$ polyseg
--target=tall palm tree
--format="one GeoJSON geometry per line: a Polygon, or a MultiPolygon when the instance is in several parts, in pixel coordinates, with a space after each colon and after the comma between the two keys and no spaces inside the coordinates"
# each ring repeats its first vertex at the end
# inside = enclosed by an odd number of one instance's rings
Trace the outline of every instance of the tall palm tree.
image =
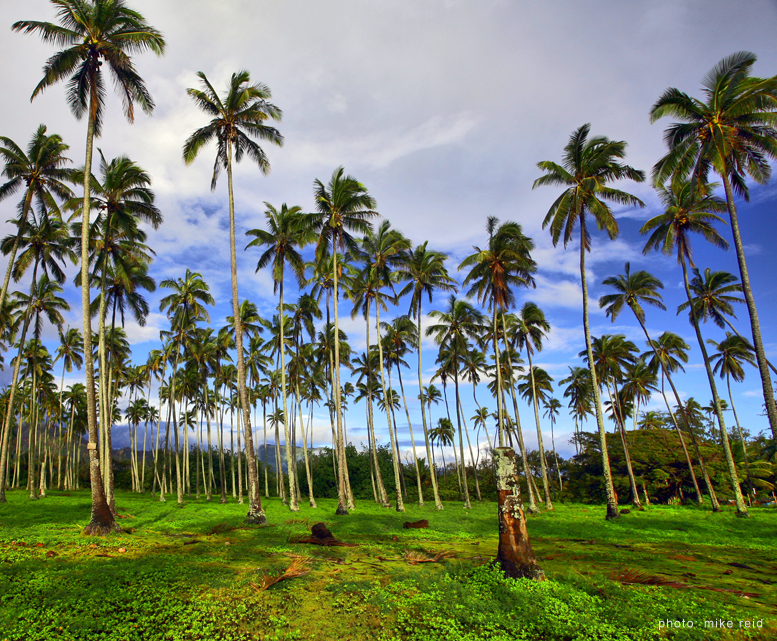
{"type": "Polygon", "coordinates": [[[758,316],[747,267],[734,198],[734,193],[749,201],[749,192],[746,182],[747,175],[759,184],[765,184],[771,177],[771,162],[777,158],[777,76],[764,79],[749,76],[757,57],[752,52],[741,51],[724,58],[702,80],[703,100],[696,99],[674,88],[668,88],[652,107],[650,113],[651,123],[667,115],[680,121],[669,126],[663,137],[670,151],[653,167],[654,184],[662,185],[673,176],[690,177],[694,183],[705,184],[711,169],[722,179],[742,284],[742,288],[750,318],[754,349],[762,382],[763,393],[773,437],[777,440],[777,406],[766,359],[758,316]]]}
{"type": "Polygon", "coordinates": [[[657,190],[666,212],[648,220],[639,231],[643,234],[651,233],[643,251],[660,250],[668,256],[677,251],[677,259],[682,268],[686,297],[690,306],[690,319],[696,333],[713,399],[729,474],[736,501],[738,515],[749,516],[739,485],[735,465],[729,444],[725,423],[710,362],[692,301],[688,275],[688,264],[693,267],[690,233],[699,233],[709,242],[720,248],[726,248],[727,244],[714,227],[713,222],[723,222],[714,212],[721,211],[725,205],[711,194],[713,185],[704,185],[673,179],[668,187],[659,186],[657,190]]]}
{"type": "MultiPolygon", "coordinates": [[[[91,188],[90,184],[94,137],[100,137],[104,118],[105,82],[101,67],[106,62],[117,90],[121,94],[125,115],[130,122],[134,122],[134,104],[139,104],[145,113],[152,113],[154,103],[141,77],[137,73],[129,54],[150,50],[161,56],[166,45],[162,35],[147,24],[142,15],[126,6],[124,0],[51,0],[57,9],[59,25],[37,21],[18,21],[11,27],[15,32],[38,33],[45,42],[66,47],[49,58],[43,69],[44,76],[33,91],[32,100],[49,86],[68,78],[67,101],[77,120],[87,114],[86,158],[84,163],[81,244],[83,335],[85,341],[91,340],[90,294],[88,284],[89,219],[91,188]]],[[[97,424],[92,353],[90,346],[84,343],[87,396],[90,468],[92,495],[92,519],[85,532],[92,534],[105,533],[117,528],[100,483],[100,470],[97,458],[97,424]]]]}
{"type": "MultiPolygon", "coordinates": [[[[256,271],[272,263],[272,271],[275,293],[279,291],[279,304],[280,324],[284,327],[284,269],[287,263],[292,270],[300,288],[304,286],[305,278],[305,262],[296,247],[302,247],[313,238],[303,226],[303,219],[300,207],[288,208],[285,202],[279,210],[265,202],[267,208],[265,212],[267,229],[257,229],[249,230],[246,235],[255,237],[246,248],[254,246],[267,247],[258,260],[256,271]]],[[[290,499],[289,506],[291,511],[299,511],[294,488],[296,462],[292,460],[292,449],[288,422],[284,422],[284,428],[286,444],[286,453],[290,490],[290,499]]],[[[290,416],[287,406],[285,343],[285,332],[280,332],[280,366],[284,416],[290,416]]]]}
{"type": "MultiPolygon", "coordinates": [[[[606,314],[614,322],[622,309],[626,305],[630,308],[638,322],[646,338],[648,345],[652,347],[656,362],[661,368],[662,374],[671,380],[671,376],[664,361],[659,355],[645,325],[645,314],[642,305],[646,304],[664,310],[666,309],[659,290],[663,288],[663,282],[643,269],[632,274],[630,270],[630,265],[628,261],[625,265],[625,274],[606,278],[602,284],[614,288],[617,293],[602,296],[599,300],[599,307],[605,309],[606,314]]],[[[686,445],[678,425],[672,413],[672,419],[681,444],[697,495],[698,502],[702,503],[702,497],[686,445]]],[[[678,406],[683,406],[672,381],[671,385],[675,393],[678,406]]],[[[715,492],[710,491],[711,498],[715,492]]]]}
{"type": "Polygon", "coordinates": [[[544,402],[545,412],[543,416],[549,420],[551,427],[552,447],[556,465],[557,473],[559,480],[559,491],[563,491],[563,483],[561,475],[561,471],[555,446],[554,427],[561,409],[561,403],[558,399],[551,397],[544,402]]]}
{"type": "Polygon", "coordinates": [[[235,239],[235,220],[232,161],[240,162],[245,154],[258,165],[263,174],[267,174],[270,168],[269,159],[254,139],[265,140],[279,146],[283,145],[283,138],[276,129],[265,124],[270,119],[280,121],[282,114],[281,110],[268,101],[271,97],[270,89],[262,83],[250,84],[250,75],[246,70],[232,74],[226,94],[222,98],[218,95],[202,71],[197,74],[201,81],[202,89],[188,88],[187,92],[201,110],[212,117],[210,123],[194,132],[187,140],[183,149],[183,156],[186,163],[191,164],[203,147],[215,139],[217,150],[210,190],[215,190],[220,169],[226,169],[228,178],[230,230],[230,250],[233,312],[238,363],[238,391],[242,410],[249,483],[249,511],[245,521],[256,524],[266,523],[266,517],[262,509],[256,468],[243,346],[243,329],[239,320],[239,304],[235,239]]]}
{"type": "MultiPolygon", "coordinates": [[[[337,167],[326,186],[318,178],[314,183],[314,195],[316,203],[316,213],[310,215],[310,227],[319,238],[316,250],[317,263],[323,261],[328,254],[332,257],[332,279],[334,326],[334,363],[332,379],[338,446],[341,450],[338,471],[338,513],[343,514],[347,512],[346,499],[346,484],[345,451],[343,439],[343,421],[341,403],[339,322],[338,310],[339,296],[339,283],[338,252],[347,249],[352,253],[357,247],[351,232],[366,234],[373,230],[370,220],[380,215],[375,211],[376,203],[365,187],[352,176],[344,174],[344,167],[337,167]]],[[[401,496],[396,508],[402,511],[401,496]]]]}
{"type": "Polygon", "coordinates": [[[618,517],[617,503],[607,454],[606,435],[599,388],[594,367],[588,311],[588,290],[585,269],[585,253],[591,249],[591,238],[587,226],[586,215],[592,215],[598,228],[605,231],[611,240],[618,236],[618,225],[607,202],[612,202],[620,205],[645,206],[638,198],[626,192],[607,186],[613,181],[627,179],[637,182],[644,182],[644,173],[620,162],[625,156],[626,142],[613,141],[599,135],[589,139],[590,125],[585,124],[573,132],[565,148],[561,165],[547,160],[538,163],[538,167],[547,173],[534,181],[533,189],[539,186],[560,186],[565,189],[552,205],[543,221],[543,229],[549,226],[554,247],[563,238],[565,248],[573,238],[576,225],[580,227],[580,267],[583,303],[583,322],[589,368],[592,379],[593,402],[597,423],[603,462],[608,519],[618,517]]]}
{"type": "MultiPolygon", "coordinates": [[[[471,267],[470,271],[463,282],[462,286],[472,285],[467,293],[468,297],[477,295],[479,301],[490,308],[492,315],[492,329],[493,347],[496,359],[497,388],[502,389],[499,349],[497,345],[497,316],[499,312],[503,314],[514,305],[515,299],[513,288],[517,286],[529,287],[534,285],[532,274],[537,270],[536,264],[531,258],[530,253],[534,246],[534,242],[523,234],[521,226],[513,222],[500,223],[496,217],[491,216],[487,219],[488,245],[484,250],[474,245],[475,252],[463,260],[458,268],[471,267]]],[[[504,448],[504,409],[498,394],[499,436],[499,445],[504,448]]]]}
{"type": "MultiPolygon", "coordinates": [[[[592,408],[593,398],[593,392],[590,371],[586,368],[568,366],[570,375],[566,378],[559,381],[559,385],[567,385],[563,395],[564,397],[569,399],[568,406],[575,421],[575,436],[579,436],[579,431],[580,423],[589,415],[594,413],[592,408]]],[[[579,443],[579,439],[575,438],[576,453],[578,451],[579,443]]]]}
{"type": "MultiPolygon", "coordinates": [[[[411,294],[409,310],[408,314],[416,316],[418,342],[417,347],[418,373],[419,389],[423,389],[422,370],[422,333],[421,329],[422,309],[422,300],[425,294],[431,304],[434,290],[452,292],[456,291],[456,283],[449,275],[444,264],[447,254],[427,249],[427,242],[423,242],[407,254],[400,268],[401,277],[408,282],[399,295],[411,294]]],[[[429,438],[429,427],[431,420],[427,423],[425,408],[422,401],[421,406],[422,422],[428,461],[432,461],[432,450],[429,438]]],[[[438,490],[436,474],[432,473],[431,478],[436,510],[443,509],[438,490]]]]}
{"type": "Polygon", "coordinates": [[[726,379],[727,387],[730,401],[742,447],[747,477],[751,496],[753,492],[753,484],[746,444],[737,414],[730,383],[732,377],[737,382],[743,382],[745,374],[743,365],[747,363],[753,366],[757,366],[752,347],[746,339],[731,333],[727,332],[726,338],[719,343],[711,340],[706,341],[718,351],[712,356],[713,364],[713,372],[726,379]]]}
{"type": "MultiPolygon", "coordinates": [[[[527,375],[530,386],[524,397],[532,402],[535,417],[546,510],[553,510],[550,494],[550,487],[539,416],[539,401],[544,401],[545,394],[541,393],[544,388],[535,380],[537,371],[532,362],[532,353],[541,351],[543,338],[547,336],[550,326],[546,319],[543,311],[534,302],[528,302],[523,305],[518,315],[513,317],[513,336],[518,348],[525,347],[529,366],[527,375]]],[[[549,385],[553,379],[549,377],[544,381],[549,385]]],[[[553,390],[547,386],[544,390],[548,392],[553,390]]]]}
{"type": "Polygon", "coordinates": [[[429,326],[426,331],[427,335],[435,337],[435,343],[448,352],[455,385],[455,404],[459,442],[461,472],[464,495],[465,507],[470,508],[470,501],[467,483],[463,444],[463,437],[461,415],[461,406],[459,390],[459,379],[460,359],[469,350],[469,341],[478,337],[483,318],[481,313],[465,300],[458,299],[452,294],[448,300],[446,311],[433,310],[429,315],[438,322],[429,326]]]}
{"type": "Polygon", "coordinates": [[[3,253],[10,256],[0,296],[0,310],[4,306],[20,237],[24,233],[30,211],[36,206],[40,217],[45,217],[47,212],[57,209],[56,198],[64,201],[73,197],[72,191],[65,183],[73,180],[73,170],[65,167],[70,160],[64,155],[69,148],[57,134],[47,135],[46,125],[40,125],[31,139],[26,152],[9,138],[0,136],[0,156],[4,163],[2,175],[9,180],[0,186],[0,201],[14,194],[24,185],[24,194],[20,206],[17,236],[10,247],[3,246],[3,253]]]}

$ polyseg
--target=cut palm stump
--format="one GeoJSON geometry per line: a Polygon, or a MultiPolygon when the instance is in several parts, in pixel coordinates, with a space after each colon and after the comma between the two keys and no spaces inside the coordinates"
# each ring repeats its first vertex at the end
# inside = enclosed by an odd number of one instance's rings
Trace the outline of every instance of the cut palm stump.
{"type": "Polygon", "coordinates": [[[355,544],[344,543],[336,539],[324,523],[320,522],[313,525],[311,529],[311,537],[302,537],[296,536],[290,537],[289,541],[293,543],[308,543],[325,546],[336,546],[355,547],[355,544]]]}
{"type": "Polygon", "coordinates": [[[402,528],[409,529],[424,529],[429,527],[428,520],[424,519],[419,521],[411,522],[405,522],[402,528]]]}
{"type": "Polygon", "coordinates": [[[526,578],[544,580],[545,574],[538,565],[529,540],[516,469],[516,454],[511,448],[495,448],[494,457],[496,470],[499,522],[499,543],[496,561],[508,578],[526,578]]]}

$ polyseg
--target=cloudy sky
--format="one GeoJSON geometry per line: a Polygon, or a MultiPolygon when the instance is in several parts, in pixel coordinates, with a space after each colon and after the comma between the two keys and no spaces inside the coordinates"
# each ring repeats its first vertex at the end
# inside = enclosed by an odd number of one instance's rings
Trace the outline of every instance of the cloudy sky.
{"type": "MultiPolygon", "coordinates": [[[[206,149],[192,166],[184,166],[180,151],[186,137],[207,121],[186,94],[202,70],[220,91],[233,71],[245,69],[272,89],[272,101],[283,110],[283,148],[266,148],[273,169],[267,178],[247,162],[235,168],[240,292],[269,316],[275,304],[269,272],[254,273],[258,251],[243,252],[245,231],[263,225],[264,201],[313,209],[312,182],[317,178],[325,182],[339,164],[367,186],[383,216],[417,243],[448,252],[452,272],[474,245],[485,245],[485,220],[490,215],[519,222],[536,243],[537,289],[518,293],[519,301],[534,300],[544,309],[554,329],[537,361],[557,379],[563,378],[583,347],[577,246],[553,248],[540,222],[559,192],[550,187],[532,190],[538,160],[558,160],[572,130],[589,121],[593,133],[629,142],[627,162],[647,172],[663,153],[662,132],[668,121],[650,125],[647,114],[654,101],[670,85],[697,95],[702,76],[724,56],[743,49],[758,54],[755,75],[777,74],[777,53],[774,48],[777,3],[765,0],[737,4],[716,0],[621,2],[396,1],[392,0],[311,1],[201,0],[134,0],[129,4],[165,35],[168,53],[160,59],[149,53],[135,58],[157,104],[152,118],[140,113],[132,126],[123,118],[117,97],[109,98],[104,136],[97,143],[108,159],[125,153],[149,172],[165,222],[148,240],[158,255],[151,272],[157,280],[182,277],[187,267],[202,273],[217,300],[212,323],[219,328],[230,310],[226,179],[209,191],[214,149],[206,149]]],[[[53,49],[33,37],[10,32],[11,23],[23,19],[55,21],[54,8],[47,0],[0,4],[0,47],[3,99],[0,105],[0,133],[25,146],[40,122],[65,138],[74,164],[82,164],[86,122],[75,120],[66,106],[63,86],[52,87],[30,104],[29,98],[53,49]]],[[[618,211],[621,234],[615,242],[597,237],[589,260],[593,334],[623,333],[643,347],[640,330],[626,312],[613,324],[595,308],[603,278],[622,272],[625,260],[663,279],[668,312],[649,310],[647,323],[653,334],[669,329],[696,343],[687,319],[673,313],[682,298],[681,271],[672,258],[642,255],[641,224],[661,209],[649,185],[622,185],[646,201],[647,209],[618,211]]],[[[740,203],[743,234],[768,354],[777,359],[774,259],[769,243],[777,227],[771,215],[777,201],[776,187],[753,187],[751,204],[740,203]]],[[[745,382],[733,386],[742,425],[755,434],[767,428],[757,371],[749,368],[745,382]]],[[[153,311],[145,328],[127,322],[136,362],[143,362],[168,322],[158,311],[159,292],[150,296],[153,311]]],[[[687,373],[678,380],[683,395],[707,404],[711,396],[695,347],[687,373]]],[[[696,265],[736,272],[735,255],[695,243],[696,265]]],[[[364,440],[364,408],[353,404],[348,419],[351,440],[364,440]]],[[[556,428],[556,447],[568,456],[572,422],[563,414],[556,428]]],[[[363,322],[346,317],[342,321],[354,347],[364,349],[363,322]]],[[[530,408],[521,405],[528,446],[536,442],[530,408]]],[[[315,442],[325,445],[328,429],[323,412],[316,420],[315,442]]],[[[0,202],[0,220],[13,216],[15,201],[0,202]]],[[[66,295],[78,310],[80,299],[70,280],[66,295]]],[[[725,335],[707,325],[704,336],[720,341],[725,335]]],[[[742,305],[737,326],[747,332],[746,311],[742,305]]],[[[465,413],[471,417],[474,406],[465,390],[465,413]]],[[[434,350],[423,352],[431,374],[434,350]]],[[[67,321],[79,327],[78,313],[72,312],[67,321]]],[[[407,376],[408,395],[418,394],[407,376]]],[[[405,302],[392,315],[407,312],[405,302]]],[[[662,408],[657,397],[649,407],[662,408]]]]}

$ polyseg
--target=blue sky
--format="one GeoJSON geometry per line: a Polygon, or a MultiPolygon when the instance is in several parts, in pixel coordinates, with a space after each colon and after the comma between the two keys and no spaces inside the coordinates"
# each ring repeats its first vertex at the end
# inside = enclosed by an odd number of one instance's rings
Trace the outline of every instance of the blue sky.
{"type": "MultiPolygon", "coordinates": [[[[414,241],[449,253],[452,273],[473,245],[485,245],[485,219],[490,215],[519,222],[536,243],[537,289],[518,293],[519,304],[532,299],[544,309],[553,329],[538,362],[559,380],[583,348],[577,246],[554,248],[540,221],[558,193],[552,188],[531,189],[539,160],[558,160],[572,130],[588,121],[594,133],[629,142],[627,162],[647,172],[664,151],[661,134],[667,123],[649,124],[647,113],[658,96],[670,85],[696,95],[703,75],[725,55],[746,49],[758,54],[757,75],[777,74],[773,36],[777,22],[777,6],[765,0],[735,5],[723,1],[587,2],[536,3],[431,1],[422,4],[401,2],[257,2],[251,1],[163,3],[139,0],[130,3],[167,37],[168,51],[162,59],[146,53],[135,60],[140,74],[145,78],[158,106],[151,118],[140,113],[132,126],[123,119],[117,97],[109,97],[104,136],[98,143],[108,159],[124,153],[149,171],[166,223],[148,239],[158,255],[151,272],[157,281],[182,276],[187,267],[202,273],[218,302],[211,315],[217,328],[230,313],[226,175],[212,194],[209,188],[213,148],[187,168],[180,159],[183,141],[206,120],[185,93],[202,69],[219,91],[235,69],[249,69],[252,79],[268,84],[285,117],[278,126],[286,140],[284,148],[267,148],[273,170],[267,178],[246,162],[235,168],[240,292],[269,316],[275,303],[269,272],[253,273],[259,251],[243,252],[245,231],[262,225],[263,201],[313,208],[312,183],[317,178],[325,182],[339,164],[365,184],[377,201],[380,214],[414,241]]],[[[691,363],[678,382],[682,394],[708,404],[710,396],[690,324],[673,312],[683,299],[680,270],[673,258],[643,255],[639,227],[661,207],[648,185],[622,185],[647,202],[644,211],[618,211],[621,234],[615,242],[597,235],[588,261],[593,334],[624,333],[642,347],[641,332],[626,311],[613,325],[595,306],[604,278],[621,272],[626,261],[661,278],[668,311],[648,310],[650,332],[675,331],[691,345],[691,363]]],[[[31,0],[0,6],[3,103],[0,107],[0,132],[24,146],[41,121],[69,143],[74,164],[82,164],[85,123],[76,121],[66,107],[63,86],[52,87],[32,103],[28,100],[51,49],[34,38],[10,32],[10,24],[19,19],[54,20],[54,10],[47,0],[31,0]]],[[[752,190],[752,203],[739,203],[743,236],[769,357],[777,358],[774,258],[771,249],[777,191],[773,183],[752,190]]],[[[753,368],[733,391],[742,423],[754,434],[767,428],[757,374],[753,368]]],[[[168,324],[158,309],[159,291],[149,297],[153,309],[145,328],[126,324],[137,362],[142,362],[168,324]]],[[[697,266],[737,272],[735,255],[698,243],[694,244],[697,266]]],[[[363,320],[352,321],[344,310],[342,324],[354,348],[363,349],[363,320]]],[[[351,440],[363,441],[364,408],[352,404],[348,419],[351,440]]],[[[572,421],[563,414],[555,430],[559,452],[568,456],[572,421]]],[[[323,411],[316,415],[315,443],[327,444],[329,417],[323,411]]],[[[520,405],[529,448],[535,441],[531,410],[520,405]]],[[[429,342],[423,356],[426,374],[433,372],[434,352],[429,342]]],[[[0,221],[12,217],[15,201],[0,202],[0,221]]],[[[70,283],[65,294],[78,310],[79,294],[70,283]]],[[[412,373],[404,378],[410,397],[418,394],[412,373]]],[[[707,325],[704,338],[723,339],[722,331],[707,325]]],[[[469,389],[463,393],[467,418],[474,412],[469,389]]],[[[741,306],[738,328],[747,331],[747,311],[741,306]]],[[[442,305],[444,294],[423,312],[442,305]]],[[[75,310],[67,322],[80,326],[75,310]]],[[[415,427],[421,419],[410,407],[415,427]]],[[[660,409],[659,398],[649,408],[660,409]]]]}

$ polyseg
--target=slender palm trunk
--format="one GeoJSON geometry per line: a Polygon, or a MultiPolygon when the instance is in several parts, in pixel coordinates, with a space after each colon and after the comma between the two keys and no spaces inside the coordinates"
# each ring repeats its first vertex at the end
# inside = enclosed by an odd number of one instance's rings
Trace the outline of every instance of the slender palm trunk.
{"type": "Polygon", "coordinates": [[[594,405],[601,449],[607,504],[606,519],[619,518],[617,497],[614,489],[607,447],[606,433],[602,408],[601,398],[595,368],[589,322],[587,277],[585,271],[586,236],[585,225],[585,216],[583,212],[580,216],[580,267],[583,302],[583,320],[585,340],[590,373],[592,380],[592,389],[594,397],[594,405]]]}
{"type": "Polygon", "coordinates": [[[753,344],[761,380],[766,409],[773,438],[777,440],[777,407],[764,349],[759,320],[750,282],[738,222],[738,218],[728,173],[725,168],[721,175],[723,180],[738,264],[741,278],[743,292],[750,319],[753,340],[753,344]]]}
{"type": "Polygon", "coordinates": [[[685,258],[681,253],[681,262],[687,299],[689,300],[691,318],[701,351],[712,395],[721,435],[722,442],[737,509],[737,516],[745,517],[749,516],[739,484],[736,468],[730,446],[716,385],[710,364],[706,348],[701,333],[697,318],[693,306],[685,258]]]}
{"type": "Polygon", "coordinates": [[[338,282],[337,247],[333,236],[333,292],[334,336],[334,364],[332,380],[336,419],[338,462],[338,503],[337,514],[345,514],[354,508],[351,498],[346,487],[347,465],[345,457],[345,447],[343,433],[343,422],[341,402],[339,336],[339,324],[338,301],[339,297],[338,282]]]}
{"type": "MultiPolygon", "coordinates": [[[[370,437],[372,445],[372,460],[377,487],[377,501],[382,507],[387,508],[391,507],[385,487],[380,469],[377,452],[377,446],[374,428],[374,420],[372,390],[372,378],[373,374],[372,370],[368,367],[367,378],[367,398],[368,428],[370,431],[370,437]]],[[[368,305],[366,317],[366,353],[369,358],[370,346],[370,322],[369,305],[368,305]]]]}
{"type": "Polygon", "coordinates": [[[238,387],[245,434],[245,446],[247,462],[249,505],[249,511],[246,517],[246,523],[260,525],[268,522],[262,507],[257,472],[256,459],[251,428],[250,411],[246,382],[246,372],[243,345],[243,328],[240,320],[237,275],[237,264],[235,244],[235,222],[232,165],[232,140],[227,138],[227,151],[228,159],[227,164],[229,199],[230,223],[230,249],[233,311],[238,363],[238,387]]]}
{"type": "MultiPolygon", "coordinates": [[[[423,392],[422,365],[422,341],[421,318],[421,305],[419,300],[417,315],[418,351],[418,372],[419,390],[423,392]]],[[[432,450],[430,446],[429,434],[424,407],[424,402],[422,399],[421,404],[422,423],[427,457],[427,462],[433,464],[432,450]]],[[[436,510],[442,510],[443,506],[440,498],[434,466],[431,469],[431,479],[436,510]]]]}
{"type": "MultiPolygon", "coordinates": [[[[723,321],[732,331],[735,334],[740,338],[749,342],[732,324],[725,316],[721,315],[723,321]]],[[[767,358],[766,362],[767,366],[774,372],[777,374],[777,368],[767,358]]]]}
{"type": "MultiPolygon", "coordinates": [[[[651,339],[643,320],[635,313],[635,315],[646,337],[648,344],[651,348],[657,361],[660,366],[662,374],[662,395],[666,403],[668,411],[683,449],[684,454],[696,493],[697,501],[700,505],[703,503],[703,498],[683,436],[674,414],[671,410],[664,391],[664,375],[667,379],[671,378],[651,339]]],[[[716,499],[713,500],[714,493],[705,470],[705,475],[713,506],[715,505],[716,499]]],[[[678,394],[676,398],[678,406],[682,406],[678,394]]],[[[697,455],[701,461],[701,456],[696,445],[697,455]]],[[[670,379],[670,384],[674,387],[670,379]]],[[[701,464],[703,469],[703,460],[701,464]]]]}
{"type": "Polygon", "coordinates": [[[396,510],[403,513],[405,510],[402,497],[398,455],[398,448],[395,439],[393,430],[391,428],[391,412],[389,398],[387,392],[384,369],[384,365],[380,326],[380,306],[376,304],[376,319],[377,341],[379,356],[379,361],[380,375],[383,397],[386,411],[392,451],[392,457],[396,490],[396,510]]]}
{"type": "Polygon", "coordinates": [[[615,388],[615,398],[613,398],[613,394],[608,383],[605,383],[613,412],[616,424],[619,431],[624,454],[624,459],[626,464],[630,487],[632,503],[637,509],[641,509],[641,505],[635,476],[634,474],[626,437],[626,433],[623,421],[624,417],[623,410],[618,399],[617,388],[615,388]]]}
{"type": "MultiPolygon", "coordinates": [[[[493,339],[493,346],[495,357],[497,384],[497,391],[502,389],[500,353],[498,346],[497,335],[497,309],[496,300],[493,303],[492,329],[493,339]]],[[[499,447],[505,447],[504,422],[504,412],[503,403],[501,395],[497,392],[498,416],[498,431],[499,447]]]]}
{"type": "Polygon", "coordinates": [[[526,344],[530,377],[530,381],[532,388],[532,401],[535,417],[537,432],[543,485],[543,489],[545,498],[545,506],[548,511],[553,509],[550,493],[550,484],[547,469],[547,465],[541,430],[536,386],[533,366],[531,356],[531,351],[527,340],[526,344]]]}
{"type": "Polygon", "coordinates": [[[26,221],[29,212],[32,196],[32,191],[28,191],[25,198],[21,220],[19,227],[10,256],[4,280],[2,291],[0,295],[0,309],[2,309],[5,302],[12,272],[20,240],[25,229],[26,221]]]}
{"type": "Polygon", "coordinates": [[[285,336],[283,290],[284,292],[283,275],[283,271],[281,267],[280,282],[280,306],[279,310],[280,326],[280,360],[281,382],[283,401],[284,430],[289,489],[289,509],[293,512],[299,511],[299,507],[297,502],[297,498],[295,474],[296,460],[292,460],[292,442],[290,437],[289,418],[287,403],[286,372],[285,363],[285,336]]]}
{"type": "Polygon", "coordinates": [[[471,460],[473,467],[473,472],[475,483],[475,487],[477,499],[479,503],[482,499],[477,471],[477,462],[472,449],[470,438],[463,407],[460,400],[459,402],[459,406],[461,414],[464,431],[466,437],[471,460]]]}
{"type": "Polygon", "coordinates": [[[420,471],[413,432],[408,408],[405,395],[403,383],[401,375],[401,366],[397,365],[398,376],[402,398],[403,405],[405,410],[411,442],[414,462],[415,466],[417,482],[418,498],[419,507],[424,506],[423,494],[420,476],[420,471]]]}
{"type": "Polygon", "coordinates": [[[751,500],[754,495],[754,490],[749,463],[749,459],[747,451],[747,447],[739,421],[730,385],[730,374],[727,373],[726,378],[728,391],[735,422],[742,447],[745,466],[749,489],[748,503],[751,504],[751,500]]]}
{"type": "Polygon", "coordinates": [[[465,509],[471,509],[471,505],[468,487],[464,454],[463,443],[462,424],[460,406],[460,399],[458,377],[458,353],[454,348],[454,371],[455,397],[457,420],[457,424],[459,436],[460,459],[461,467],[461,471],[464,490],[464,505],[465,509]]]}

